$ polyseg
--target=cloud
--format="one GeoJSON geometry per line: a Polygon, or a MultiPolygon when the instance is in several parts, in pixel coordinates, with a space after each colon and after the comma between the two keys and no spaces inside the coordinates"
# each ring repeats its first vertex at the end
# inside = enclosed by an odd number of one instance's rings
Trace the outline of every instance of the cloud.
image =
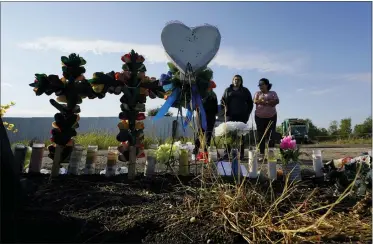
{"type": "Polygon", "coordinates": [[[368,82],[372,82],[372,74],[368,72],[364,72],[366,73],[361,73],[347,74],[341,75],[338,77],[337,75],[337,79],[341,79],[349,81],[357,81],[368,82]]]}
{"type": "Polygon", "coordinates": [[[11,89],[12,85],[10,83],[2,82],[1,85],[1,87],[10,87],[11,89]]]}
{"type": "Polygon", "coordinates": [[[298,77],[302,79],[324,81],[331,82],[329,81],[340,82],[342,81],[347,82],[372,82],[372,74],[369,72],[359,72],[353,73],[355,72],[347,73],[339,73],[337,74],[332,72],[330,73],[302,73],[294,74],[298,77]]]}
{"type": "MultiPolygon", "coordinates": [[[[21,43],[17,46],[21,48],[31,50],[56,50],[67,53],[75,52],[78,53],[84,53],[91,52],[98,55],[108,53],[120,53],[122,54],[127,51],[133,49],[144,55],[148,62],[153,63],[164,63],[169,62],[161,45],[149,44],[142,44],[126,42],[120,42],[105,40],[92,40],[76,39],[64,37],[44,37],[28,42],[21,43]]],[[[221,47],[218,54],[211,64],[229,68],[251,70],[255,70],[261,72],[274,72],[291,74],[297,72],[304,64],[304,59],[298,55],[279,54],[267,53],[258,51],[246,50],[239,50],[227,47],[221,47]]]]}
{"type": "Polygon", "coordinates": [[[329,93],[333,91],[333,89],[329,89],[331,88],[327,89],[319,90],[311,91],[310,94],[315,95],[323,95],[329,93]]]}
{"type": "Polygon", "coordinates": [[[302,88],[300,88],[295,91],[297,92],[303,92],[305,90],[302,88]]]}

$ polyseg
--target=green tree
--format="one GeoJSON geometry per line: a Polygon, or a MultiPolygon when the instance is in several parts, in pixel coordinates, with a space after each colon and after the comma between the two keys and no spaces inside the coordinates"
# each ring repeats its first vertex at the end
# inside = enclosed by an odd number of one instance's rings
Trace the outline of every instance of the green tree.
{"type": "MultiPolygon", "coordinates": [[[[149,109],[147,112],[147,116],[155,116],[158,112],[160,109],[160,107],[156,107],[158,108],[149,109]]],[[[173,113],[169,111],[170,112],[167,112],[165,116],[171,117],[172,115],[173,117],[173,113]]]]}
{"type": "Polygon", "coordinates": [[[339,134],[343,136],[344,137],[348,137],[352,132],[351,118],[343,118],[345,119],[341,119],[339,126],[339,134]]]}
{"type": "Polygon", "coordinates": [[[372,118],[371,116],[366,119],[365,120],[362,124],[359,124],[355,125],[354,130],[354,134],[357,136],[362,136],[373,133],[372,132],[372,118]]]}
{"type": "Polygon", "coordinates": [[[337,135],[339,131],[338,130],[339,126],[337,121],[335,120],[334,120],[330,123],[328,131],[330,135],[337,135]]]}

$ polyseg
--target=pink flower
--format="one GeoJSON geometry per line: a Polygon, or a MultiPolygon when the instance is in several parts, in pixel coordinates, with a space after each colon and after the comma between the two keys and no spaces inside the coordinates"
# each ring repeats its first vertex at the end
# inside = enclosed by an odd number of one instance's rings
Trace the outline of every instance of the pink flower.
{"type": "Polygon", "coordinates": [[[296,141],[291,138],[293,137],[289,136],[287,136],[283,138],[280,143],[280,148],[284,150],[288,150],[288,149],[292,150],[296,149],[296,141]]]}
{"type": "Polygon", "coordinates": [[[290,149],[295,150],[297,146],[296,144],[296,140],[291,140],[290,143],[290,149]]]}

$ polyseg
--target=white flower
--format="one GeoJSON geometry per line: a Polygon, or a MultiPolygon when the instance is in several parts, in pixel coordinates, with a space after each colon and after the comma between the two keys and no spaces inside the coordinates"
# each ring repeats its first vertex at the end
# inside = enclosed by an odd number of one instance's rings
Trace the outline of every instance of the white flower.
{"type": "Polygon", "coordinates": [[[249,125],[242,122],[226,122],[219,125],[219,126],[215,128],[215,136],[223,136],[233,132],[237,133],[238,136],[240,136],[248,134],[250,129],[249,125]]]}

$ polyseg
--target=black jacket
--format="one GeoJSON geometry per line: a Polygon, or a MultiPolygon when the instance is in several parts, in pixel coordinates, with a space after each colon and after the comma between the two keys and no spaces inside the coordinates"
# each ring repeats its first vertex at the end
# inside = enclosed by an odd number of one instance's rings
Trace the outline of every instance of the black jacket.
{"type": "Polygon", "coordinates": [[[222,110],[227,109],[225,116],[227,116],[229,121],[232,119],[236,121],[240,121],[246,123],[249,119],[249,117],[253,109],[253,103],[252,96],[249,90],[241,85],[238,90],[235,91],[232,84],[225,91],[221,100],[221,104],[223,105],[222,110]]]}
{"type": "Polygon", "coordinates": [[[210,90],[206,97],[202,100],[203,105],[206,115],[207,119],[212,118],[216,118],[216,116],[218,112],[218,101],[215,92],[211,91],[210,90]]]}

